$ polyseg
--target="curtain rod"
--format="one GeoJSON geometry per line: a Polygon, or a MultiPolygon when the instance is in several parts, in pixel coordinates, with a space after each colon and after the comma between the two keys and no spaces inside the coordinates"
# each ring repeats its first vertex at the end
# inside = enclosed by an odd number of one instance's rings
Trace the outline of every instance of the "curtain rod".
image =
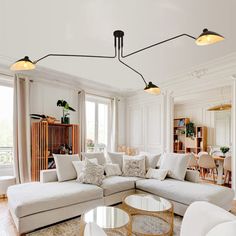
{"type": "MultiPolygon", "coordinates": [[[[86,94],[94,96],[101,97],[107,99],[114,100],[114,98],[112,97],[105,96],[93,93],[87,92],[85,91],[86,94]]],[[[79,94],[82,92],[80,91],[77,93],[79,94]]],[[[120,99],[117,100],[120,101],[120,99]]]]}

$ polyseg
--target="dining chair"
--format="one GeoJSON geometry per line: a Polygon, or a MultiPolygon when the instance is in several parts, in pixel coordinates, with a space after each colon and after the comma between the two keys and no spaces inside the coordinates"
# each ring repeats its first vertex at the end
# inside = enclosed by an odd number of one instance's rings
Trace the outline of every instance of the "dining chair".
{"type": "Polygon", "coordinates": [[[216,165],[214,159],[208,154],[202,154],[199,158],[198,163],[200,170],[200,174],[202,178],[203,176],[204,180],[206,176],[206,173],[211,172],[212,172],[213,178],[214,183],[215,181],[215,174],[214,172],[215,170],[217,174],[217,172],[216,165]]]}
{"type": "Polygon", "coordinates": [[[208,156],[208,152],[204,151],[202,151],[198,153],[197,156],[200,157],[202,155],[206,155],[207,154],[208,156]]]}
{"type": "Polygon", "coordinates": [[[189,153],[188,155],[189,159],[188,165],[188,169],[193,169],[194,170],[198,169],[198,159],[193,153],[189,153]]]}
{"type": "Polygon", "coordinates": [[[227,182],[228,186],[231,180],[231,160],[232,160],[231,156],[226,156],[224,160],[223,168],[224,168],[225,177],[224,181],[225,185],[227,182]],[[228,182],[227,180],[228,178],[228,182]]]}

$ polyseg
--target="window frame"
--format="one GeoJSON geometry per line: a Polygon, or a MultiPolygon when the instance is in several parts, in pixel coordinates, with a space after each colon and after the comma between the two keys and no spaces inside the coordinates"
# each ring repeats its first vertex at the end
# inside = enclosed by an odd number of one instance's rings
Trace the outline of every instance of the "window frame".
{"type": "MultiPolygon", "coordinates": [[[[10,76],[4,75],[0,73],[0,86],[11,88],[13,89],[13,97],[14,95],[14,91],[13,76],[10,76]],[[11,79],[8,78],[10,77],[11,79]]],[[[12,162],[11,164],[1,164],[0,162],[0,171],[4,173],[5,173],[6,171],[7,175],[11,175],[7,173],[9,173],[13,174],[14,158],[14,145],[13,143],[12,149],[13,153],[12,162]]]]}
{"type": "MultiPolygon", "coordinates": [[[[94,146],[95,147],[94,152],[98,152],[97,147],[98,149],[98,121],[99,123],[98,114],[98,110],[99,104],[107,105],[108,109],[107,120],[107,145],[105,149],[104,148],[104,152],[108,150],[110,150],[111,143],[109,137],[110,137],[111,117],[111,99],[93,95],[86,95],[85,100],[87,102],[91,102],[95,103],[95,130],[94,137],[95,135],[94,146]]],[[[86,140],[87,138],[87,126],[86,128],[86,140]]],[[[86,146],[86,153],[87,151],[87,144],[86,146]]]]}

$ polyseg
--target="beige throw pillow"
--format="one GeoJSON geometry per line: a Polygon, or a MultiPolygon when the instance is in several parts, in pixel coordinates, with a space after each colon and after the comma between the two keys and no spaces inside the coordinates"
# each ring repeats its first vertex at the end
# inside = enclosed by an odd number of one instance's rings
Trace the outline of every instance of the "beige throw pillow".
{"type": "Polygon", "coordinates": [[[153,179],[161,180],[162,181],[166,178],[168,171],[169,170],[161,169],[157,169],[149,168],[149,169],[146,175],[146,178],[153,179]]]}
{"type": "Polygon", "coordinates": [[[108,163],[110,164],[106,164],[105,167],[105,172],[107,177],[110,176],[118,176],[122,175],[122,174],[119,164],[114,164],[108,163]]]}
{"type": "Polygon", "coordinates": [[[104,167],[100,165],[98,165],[92,162],[88,159],[86,159],[85,162],[85,164],[81,172],[78,177],[78,181],[82,183],[84,183],[96,185],[100,186],[102,184],[104,171],[104,167]]]}
{"type": "Polygon", "coordinates": [[[140,152],[140,155],[144,155],[145,156],[145,160],[146,170],[148,170],[150,168],[155,169],[157,166],[157,164],[161,156],[161,154],[154,154],[146,152],[140,152]]]}
{"type": "Polygon", "coordinates": [[[123,176],[140,177],[145,177],[146,172],[145,163],[145,156],[138,156],[132,157],[128,156],[124,156],[123,159],[123,176]]]}

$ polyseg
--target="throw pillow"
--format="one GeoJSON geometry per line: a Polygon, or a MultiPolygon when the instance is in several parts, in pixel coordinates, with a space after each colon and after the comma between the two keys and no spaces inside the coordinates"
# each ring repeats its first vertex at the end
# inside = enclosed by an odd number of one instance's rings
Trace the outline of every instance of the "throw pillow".
{"type": "Polygon", "coordinates": [[[85,162],[85,164],[83,168],[81,173],[79,174],[78,179],[79,182],[84,183],[96,185],[100,186],[102,184],[104,171],[104,167],[100,165],[98,165],[92,162],[88,159],[86,159],[85,162]]]}
{"type": "Polygon", "coordinates": [[[140,155],[144,155],[145,157],[145,161],[146,169],[147,171],[150,167],[151,168],[155,169],[157,166],[157,164],[161,156],[161,154],[153,154],[146,152],[140,152],[140,155]]]}
{"type": "Polygon", "coordinates": [[[146,175],[146,178],[153,179],[161,180],[162,181],[166,178],[168,171],[169,170],[161,169],[157,169],[149,168],[149,169],[146,175]]]}
{"type": "Polygon", "coordinates": [[[92,159],[96,158],[98,162],[99,165],[105,165],[106,161],[105,157],[103,152],[96,152],[92,153],[83,153],[84,160],[85,158],[92,159]]]}
{"type": "Polygon", "coordinates": [[[168,172],[167,176],[174,179],[181,180],[183,181],[185,177],[187,169],[189,158],[188,156],[184,154],[168,153],[169,154],[164,154],[163,159],[162,158],[160,169],[164,169],[168,170],[168,172]]]}
{"type": "Polygon", "coordinates": [[[196,183],[200,182],[200,175],[199,171],[195,170],[188,170],[186,171],[185,180],[187,181],[196,183]]]}
{"type": "Polygon", "coordinates": [[[106,176],[117,176],[122,175],[122,174],[119,164],[109,164],[111,163],[105,165],[105,170],[106,176]]]}
{"type": "Polygon", "coordinates": [[[108,157],[110,160],[112,164],[119,164],[121,170],[122,170],[123,164],[123,159],[124,153],[120,152],[108,152],[108,157]]]}
{"type": "Polygon", "coordinates": [[[145,156],[137,156],[133,157],[125,156],[123,158],[123,174],[124,176],[141,177],[145,177],[146,172],[145,163],[145,156]]]}
{"type": "MultiPolygon", "coordinates": [[[[77,180],[78,178],[78,177],[82,171],[85,164],[85,161],[72,161],[72,163],[76,171],[77,175],[77,180]]],[[[93,159],[89,159],[90,161],[96,164],[98,164],[97,159],[95,158],[93,159]]]]}
{"type": "Polygon", "coordinates": [[[72,161],[79,161],[79,154],[71,155],[53,154],[54,159],[56,164],[56,169],[57,173],[58,181],[61,182],[69,180],[75,179],[77,175],[72,163],[72,161]]]}

